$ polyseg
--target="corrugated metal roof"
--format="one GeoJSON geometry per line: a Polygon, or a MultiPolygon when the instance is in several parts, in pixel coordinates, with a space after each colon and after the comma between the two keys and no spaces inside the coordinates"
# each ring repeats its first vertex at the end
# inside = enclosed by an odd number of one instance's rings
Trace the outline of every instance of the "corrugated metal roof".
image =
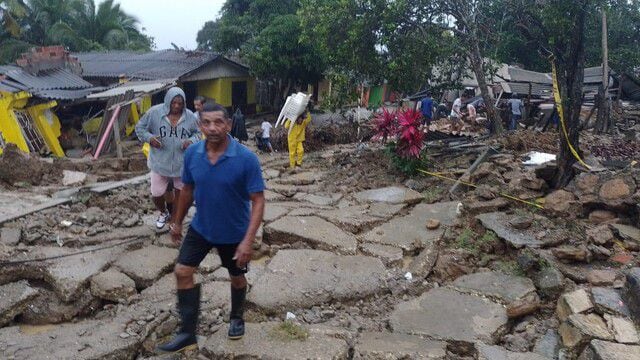
{"type": "Polygon", "coordinates": [[[132,91],[135,93],[152,93],[160,90],[164,88],[175,84],[175,79],[166,79],[164,80],[138,81],[131,81],[117,86],[101,92],[90,94],[92,95],[87,96],[88,99],[105,98],[124,94],[128,91],[132,91]]]}
{"type": "MultiPolygon", "coordinates": [[[[529,93],[529,83],[503,82],[501,85],[505,92],[513,94],[516,93],[522,96],[527,96],[529,93]]],[[[531,92],[532,96],[541,97],[548,97],[552,96],[552,85],[546,84],[531,83],[531,92]]]]}
{"type": "Polygon", "coordinates": [[[19,68],[8,71],[4,75],[26,86],[31,90],[69,89],[81,89],[93,87],[93,85],[66,69],[55,69],[35,75],[30,74],[19,68]]]}
{"type": "Polygon", "coordinates": [[[602,69],[601,65],[596,67],[584,68],[584,83],[587,84],[602,83],[603,79],[602,69]]]}
{"type": "Polygon", "coordinates": [[[219,55],[207,52],[197,52],[170,50],[164,50],[155,52],[141,53],[123,51],[80,53],[72,54],[79,59],[83,69],[83,77],[117,77],[121,75],[146,80],[174,78],[179,78],[216,59],[219,55]]]}
{"type": "Polygon", "coordinates": [[[522,69],[517,67],[509,66],[508,70],[510,77],[510,82],[528,82],[544,84],[552,84],[552,77],[548,74],[532,71],[522,69]]]}
{"type": "Polygon", "coordinates": [[[33,75],[16,66],[0,66],[0,73],[6,77],[2,82],[2,87],[8,91],[14,92],[21,91],[27,91],[31,93],[35,96],[47,99],[68,100],[73,100],[82,98],[95,91],[102,89],[101,87],[97,89],[90,83],[66,69],[54,69],[42,72],[37,75],[33,75]]]}
{"type": "Polygon", "coordinates": [[[95,91],[99,91],[103,89],[102,87],[98,88],[78,89],[68,90],[70,89],[47,89],[43,90],[31,91],[35,96],[46,99],[55,100],[75,100],[84,98],[88,95],[95,91]]]}

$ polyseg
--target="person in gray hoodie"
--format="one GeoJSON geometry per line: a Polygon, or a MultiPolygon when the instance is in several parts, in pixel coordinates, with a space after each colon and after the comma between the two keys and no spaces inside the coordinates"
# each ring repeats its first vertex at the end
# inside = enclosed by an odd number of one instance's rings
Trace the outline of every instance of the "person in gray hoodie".
{"type": "Polygon", "coordinates": [[[188,146],[201,140],[197,116],[185,107],[185,93],[179,87],[172,87],[166,93],[163,104],[155,105],[148,110],[136,125],[136,135],[143,142],[147,142],[151,145],[147,164],[150,170],[151,188],[151,195],[154,203],[160,214],[156,222],[156,227],[161,230],[170,219],[173,209],[173,203],[180,193],[183,186],[181,179],[184,152],[188,146]],[[172,187],[168,187],[171,182],[172,187]]]}

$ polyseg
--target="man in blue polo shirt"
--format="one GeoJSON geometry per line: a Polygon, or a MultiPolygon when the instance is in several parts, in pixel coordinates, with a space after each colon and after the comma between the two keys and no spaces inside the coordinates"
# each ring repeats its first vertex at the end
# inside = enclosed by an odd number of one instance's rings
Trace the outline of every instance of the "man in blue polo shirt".
{"type": "Polygon", "coordinates": [[[264,194],[265,185],[257,156],[230,136],[232,122],[223,106],[206,102],[200,112],[200,130],[206,139],[189,147],[185,153],[182,180],[184,185],[170,230],[173,240],[181,245],[175,270],[177,282],[178,308],[182,322],[180,332],[169,342],[158,347],[161,352],[176,352],[197,347],[196,332],[200,301],[200,286],[194,283],[194,273],[201,262],[212,248],[216,248],[222,264],[229,271],[231,282],[231,304],[229,338],[239,340],[244,334],[243,307],[246,295],[247,283],[244,275],[252,255],[252,246],[257,231],[262,221],[265,203],[264,194]],[[196,213],[182,242],[182,222],[194,200],[196,204],[196,213]]]}

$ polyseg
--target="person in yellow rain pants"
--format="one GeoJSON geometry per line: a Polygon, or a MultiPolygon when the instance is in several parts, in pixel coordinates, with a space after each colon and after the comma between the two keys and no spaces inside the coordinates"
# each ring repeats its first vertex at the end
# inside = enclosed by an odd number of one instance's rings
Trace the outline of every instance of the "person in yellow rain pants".
{"type": "Polygon", "coordinates": [[[288,145],[290,161],[290,168],[294,170],[296,166],[301,166],[304,152],[303,143],[305,140],[305,131],[307,126],[311,121],[311,116],[309,111],[305,111],[305,113],[301,114],[292,125],[291,120],[287,119],[284,126],[287,131],[291,125],[293,127],[288,136],[288,145]]]}

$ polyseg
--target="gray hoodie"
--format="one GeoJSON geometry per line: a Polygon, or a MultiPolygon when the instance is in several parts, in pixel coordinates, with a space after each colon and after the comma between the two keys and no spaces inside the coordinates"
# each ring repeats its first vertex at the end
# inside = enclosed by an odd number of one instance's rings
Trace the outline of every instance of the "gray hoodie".
{"type": "Polygon", "coordinates": [[[182,171],[184,151],[181,144],[186,140],[190,140],[192,144],[201,140],[197,119],[196,115],[185,107],[182,116],[175,127],[173,129],[167,116],[170,112],[171,101],[177,96],[182,96],[186,103],[186,98],[183,90],[177,87],[173,87],[168,90],[165,96],[163,104],[159,104],[152,107],[147,111],[137,124],[135,129],[137,137],[143,142],[150,142],[151,137],[157,137],[162,144],[161,148],[151,147],[148,160],[148,166],[150,170],[163,176],[172,177],[180,177],[182,171]]]}

